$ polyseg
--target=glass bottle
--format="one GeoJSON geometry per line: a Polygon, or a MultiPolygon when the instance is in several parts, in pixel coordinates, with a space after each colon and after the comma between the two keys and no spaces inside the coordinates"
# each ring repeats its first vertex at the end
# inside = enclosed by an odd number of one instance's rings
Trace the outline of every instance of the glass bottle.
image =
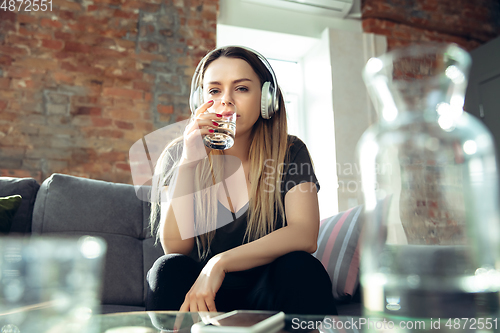
{"type": "Polygon", "coordinates": [[[390,52],[380,57],[370,59],[364,68],[363,77],[380,120],[364,132],[358,144],[358,150],[365,207],[365,222],[362,239],[360,280],[363,290],[364,315],[403,320],[407,318],[426,318],[431,325],[430,318],[497,318],[499,313],[499,214],[498,179],[493,139],[486,127],[476,118],[463,111],[464,96],[471,59],[467,52],[453,44],[414,45],[390,52]]]}

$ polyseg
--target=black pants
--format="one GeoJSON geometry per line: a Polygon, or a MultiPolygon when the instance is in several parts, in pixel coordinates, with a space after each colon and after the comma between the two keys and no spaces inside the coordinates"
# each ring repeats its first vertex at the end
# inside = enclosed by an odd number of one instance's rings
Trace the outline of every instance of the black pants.
{"type": "MultiPolygon", "coordinates": [[[[227,273],[215,299],[217,311],[226,312],[238,309],[245,310],[268,310],[283,311],[290,314],[305,314],[336,315],[337,313],[332,292],[332,285],[328,275],[319,260],[307,252],[297,251],[281,256],[269,264],[245,271],[227,273]]],[[[187,256],[179,254],[169,254],[159,258],[148,273],[147,278],[149,286],[146,303],[146,310],[150,311],[159,310],[179,310],[187,293],[195,282],[204,265],[187,256]]]]}

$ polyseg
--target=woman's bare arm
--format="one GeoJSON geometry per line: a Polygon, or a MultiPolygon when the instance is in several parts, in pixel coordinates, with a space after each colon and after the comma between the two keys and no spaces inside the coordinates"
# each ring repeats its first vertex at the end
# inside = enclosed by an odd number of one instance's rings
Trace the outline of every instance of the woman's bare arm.
{"type": "Polygon", "coordinates": [[[160,232],[160,242],[165,254],[178,253],[188,255],[191,251],[194,245],[194,232],[193,193],[194,185],[193,183],[195,168],[189,165],[181,165],[173,177],[171,186],[163,186],[161,198],[161,216],[159,232],[160,232]]]}
{"type": "Polygon", "coordinates": [[[196,111],[195,116],[192,122],[188,124],[183,135],[184,139],[183,154],[178,168],[175,172],[170,185],[163,188],[161,192],[161,213],[159,233],[161,246],[166,254],[177,253],[188,255],[191,251],[194,245],[194,217],[193,200],[195,168],[200,161],[208,155],[210,149],[203,144],[202,136],[213,132],[217,124],[213,121],[218,119],[222,116],[212,113],[205,113],[208,108],[212,105],[213,101],[208,101],[200,106],[196,111]]]}

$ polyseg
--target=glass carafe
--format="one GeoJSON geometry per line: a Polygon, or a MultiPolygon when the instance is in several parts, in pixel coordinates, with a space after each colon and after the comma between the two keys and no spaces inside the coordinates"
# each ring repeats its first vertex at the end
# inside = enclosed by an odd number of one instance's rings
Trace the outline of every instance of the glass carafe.
{"type": "Polygon", "coordinates": [[[464,96],[471,59],[467,52],[453,44],[430,44],[410,47],[390,52],[380,57],[370,59],[362,74],[380,120],[365,132],[358,145],[366,218],[362,237],[361,268],[364,314],[403,320],[407,318],[497,318],[499,308],[499,205],[497,172],[494,145],[491,134],[479,120],[463,111],[464,96]]]}

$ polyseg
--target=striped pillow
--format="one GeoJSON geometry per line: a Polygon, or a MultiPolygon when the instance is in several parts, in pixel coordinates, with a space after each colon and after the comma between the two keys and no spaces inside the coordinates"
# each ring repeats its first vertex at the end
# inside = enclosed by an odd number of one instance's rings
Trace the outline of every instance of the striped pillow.
{"type": "Polygon", "coordinates": [[[327,271],[332,282],[332,289],[334,298],[342,302],[350,300],[359,284],[359,272],[360,254],[359,241],[363,222],[359,218],[362,214],[363,206],[358,206],[321,221],[318,239],[318,249],[313,255],[320,260],[327,271]]]}

